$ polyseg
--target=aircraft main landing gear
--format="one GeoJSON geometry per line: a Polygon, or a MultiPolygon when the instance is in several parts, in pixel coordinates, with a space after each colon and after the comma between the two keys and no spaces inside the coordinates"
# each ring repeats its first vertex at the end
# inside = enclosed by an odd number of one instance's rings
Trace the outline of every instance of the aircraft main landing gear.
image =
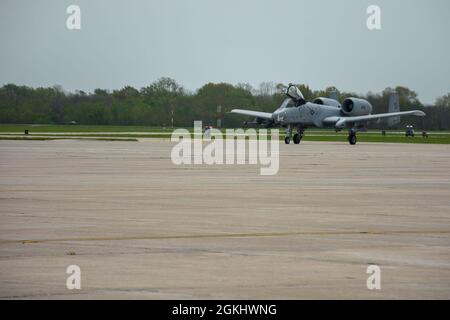
{"type": "Polygon", "coordinates": [[[294,144],[298,144],[300,143],[303,136],[304,135],[302,135],[298,133],[296,133],[295,135],[294,133],[293,140],[294,144]]]}
{"type": "Polygon", "coordinates": [[[303,127],[299,126],[297,128],[297,133],[293,135],[293,140],[295,144],[299,144],[301,141],[303,137],[304,129],[303,127]]]}
{"type": "Polygon", "coordinates": [[[356,134],[357,133],[353,130],[349,130],[348,141],[350,145],[355,145],[357,141],[356,134]]]}

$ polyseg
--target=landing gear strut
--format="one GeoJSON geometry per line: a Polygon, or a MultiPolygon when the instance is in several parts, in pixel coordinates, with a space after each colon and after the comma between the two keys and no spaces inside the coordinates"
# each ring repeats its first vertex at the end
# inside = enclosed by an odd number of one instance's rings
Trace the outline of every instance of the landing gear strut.
{"type": "Polygon", "coordinates": [[[357,141],[356,134],[356,133],[354,129],[351,129],[349,130],[348,141],[350,145],[355,145],[357,141]]]}
{"type": "Polygon", "coordinates": [[[297,129],[297,133],[293,136],[293,140],[295,144],[299,144],[301,141],[303,137],[303,135],[304,129],[300,127],[300,128],[297,129]]]}
{"type": "MultiPolygon", "coordinates": [[[[292,130],[291,125],[288,125],[286,129],[286,131],[285,144],[289,144],[292,136],[292,130]]],[[[295,140],[294,141],[295,143],[295,140]]]]}

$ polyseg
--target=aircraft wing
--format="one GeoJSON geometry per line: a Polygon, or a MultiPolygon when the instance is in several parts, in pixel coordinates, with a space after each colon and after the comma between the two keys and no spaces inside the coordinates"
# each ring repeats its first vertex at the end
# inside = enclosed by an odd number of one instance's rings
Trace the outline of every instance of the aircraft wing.
{"type": "Polygon", "coordinates": [[[371,120],[385,118],[403,116],[409,115],[420,116],[425,116],[425,112],[418,110],[411,110],[413,111],[394,112],[369,115],[361,116],[334,116],[325,118],[323,121],[324,124],[335,124],[335,126],[341,128],[343,127],[347,124],[345,123],[363,122],[371,120]]]}
{"type": "Polygon", "coordinates": [[[257,111],[246,110],[240,109],[235,109],[231,110],[231,113],[235,113],[250,116],[265,119],[272,119],[272,113],[261,112],[257,111]]]}

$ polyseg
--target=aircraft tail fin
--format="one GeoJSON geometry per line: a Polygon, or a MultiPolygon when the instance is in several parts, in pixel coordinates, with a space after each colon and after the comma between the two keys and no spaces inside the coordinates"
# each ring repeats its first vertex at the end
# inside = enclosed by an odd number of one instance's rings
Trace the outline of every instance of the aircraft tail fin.
{"type": "MultiPolygon", "coordinates": [[[[399,98],[399,94],[394,91],[390,94],[389,98],[388,111],[389,113],[400,112],[399,98]]],[[[393,126],[399,123],[400,123],[400,117],[389,117],[387,121],[389,127],[393,126]]]]}

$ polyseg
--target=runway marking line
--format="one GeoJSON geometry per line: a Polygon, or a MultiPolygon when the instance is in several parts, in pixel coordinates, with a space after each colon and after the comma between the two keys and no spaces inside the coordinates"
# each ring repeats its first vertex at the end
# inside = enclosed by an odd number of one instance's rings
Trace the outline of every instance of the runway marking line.
{"type": "Polygon", "coordinates": [[[439,230],[435,231],[431,230],[388,230],[386,231],[335,231],[285,232],[268,232],[252,233],[206,234],[180,235],[139,236],[107,237],[78,237],[38,239],[8,240],[0,240],[0,244],[11,244],[18,243],[27,244],[53,242],[84,241],[109,241],[132,240],[166,240],[189,239],[216,238],[240,238],[263,237],[298,236],[305,235],[382,235],[405,234],[450,234],[450,230],[439,230]]]}

